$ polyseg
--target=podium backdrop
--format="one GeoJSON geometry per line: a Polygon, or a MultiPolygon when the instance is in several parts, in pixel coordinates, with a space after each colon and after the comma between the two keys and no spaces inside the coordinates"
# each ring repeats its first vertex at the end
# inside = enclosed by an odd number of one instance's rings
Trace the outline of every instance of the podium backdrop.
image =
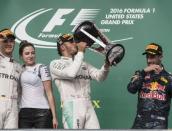
{"type": "MultiPolygon", "coordinates": [[[[124,45],[126,52],[124,59],[117,66],[112,68],[107,79],[103,82],[99,83],[95,81],[91,82],[92,97],[93,103],[100,122],[101,128],[106,129],[126,129],[132,126],[136,113],[137,99],[137,95],[133,95],[128,92],[126,87],[131,77],[135,70],[142,69],[146,66],[146,57],[141,55],[146,45],[151,42],[159,43],[163,47],[164,53],[163,64],[168,71],[172,71],[172,45],[171,41],[172,37],[172,8],[171,10],[172,0],[1,0],[0,9],[0,29],[8,27],[12,29],[17,37],[16,46],[14,53],[14,57],[21,62],[18,53],[18,43],[22,40],[27,40],[35,44],[39,48],[36,48],[37,60],[40,63],[49,64],[51,60],[59,58],[56,49],[56,39],[60,34],[67,33],[71,33],[76,24],[84,20],[89,20],[94,21],[99,28],[110,40],[124,45]]],[[[104,61],[104,57],[89,50],[87,50],[85,54],[85,60],[98,68],[100,68],[104,61]]],[[[58,91],[53,82],[54,93],[56,100],[59,123],[59,127],[62,128],[61,116],[60,99],[58,91]]],[[[172,111],[169,117],[169,128],[172,128],[172,111]]]]}

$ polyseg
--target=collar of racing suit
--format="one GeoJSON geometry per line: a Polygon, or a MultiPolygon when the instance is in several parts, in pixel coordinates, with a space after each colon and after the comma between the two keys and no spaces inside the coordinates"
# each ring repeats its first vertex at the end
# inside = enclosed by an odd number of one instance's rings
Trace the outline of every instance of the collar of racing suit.
{"type": "Polygon", "coordinates": [[[61,59],[65,60],[69,60],[72,61],[74,60],[70,57],[61,56],[61,59]]]}

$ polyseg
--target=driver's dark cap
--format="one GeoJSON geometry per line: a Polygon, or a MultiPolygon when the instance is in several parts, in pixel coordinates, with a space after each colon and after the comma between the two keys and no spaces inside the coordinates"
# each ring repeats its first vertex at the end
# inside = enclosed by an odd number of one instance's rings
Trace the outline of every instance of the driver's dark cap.
{"type": "Polygon", "coordinates": [[[13,33],[10,29],[2,29],[4,30],[0,30],[0,38],[5,39],[15,39],[16,38],[13,33]]]}
{"type": "Polygon", "coordinates": [[[162,55],[163,51],[161,46],[155,43],[151,43],[147,45],[144,53],[141,54],[143,55],[147,54],[154,55],[162,55]]]}
{"type": "Polygon", "coordinates": [[[57,44],[61,45],[62,44],[65,42],[74,42],[74,38],[72,34],[64,34],[60,36],[59,36],[57,40],[57,44]]]}

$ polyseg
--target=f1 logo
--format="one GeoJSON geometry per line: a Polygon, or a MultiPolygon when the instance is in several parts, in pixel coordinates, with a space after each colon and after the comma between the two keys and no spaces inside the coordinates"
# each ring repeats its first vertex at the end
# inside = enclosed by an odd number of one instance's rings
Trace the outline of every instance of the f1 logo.
{"type": "MultiPolygon", "coordinates": [[[[63,16],[67,15],[73,12],[76,9],[58,9],[51,19],[45,27],[42,32],[51,32],[55,26],[59,26],[64,24],[62,23],[64,23],[66,19],[63,18],[63,16]]],[[[71,23],[70,25],[72,25],[70,26],[76,25],[82,21],[84,19],[91,19],[96,16],[99,11],[99,9],[81,9],[80,11],[71,23]]]]}

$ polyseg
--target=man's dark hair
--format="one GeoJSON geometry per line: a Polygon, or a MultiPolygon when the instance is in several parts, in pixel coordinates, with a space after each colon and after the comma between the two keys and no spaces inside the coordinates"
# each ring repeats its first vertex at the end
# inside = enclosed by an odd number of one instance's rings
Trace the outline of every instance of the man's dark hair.
{"type": "Polygon", "coordinates": [[[73,42],[74,40],[74,38],[72,34],[64,34],[62,35],[57,38],[57,50],[59,55],[62,56],[61,47],[61,45],[65,42],[73,42]]]}
{"type": "Polygon", "coordinates": [[[57,51],[60,56],[62,56],[61,47],[61,46],[57,41],[57,51]]]}

